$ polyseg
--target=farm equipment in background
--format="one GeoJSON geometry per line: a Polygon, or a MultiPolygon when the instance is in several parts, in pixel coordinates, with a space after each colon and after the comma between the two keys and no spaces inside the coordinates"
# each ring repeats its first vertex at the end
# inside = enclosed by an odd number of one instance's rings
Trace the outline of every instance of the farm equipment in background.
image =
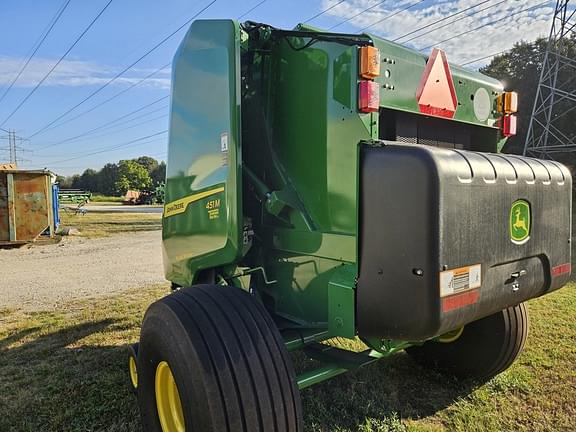
{"type": "Polygon", "coordinates": [[[522,350],[529,326],[525,301],[563,287],[571,274],[571,175],[560,163],[499,154],[508,136],[515,134],[517,96],[489,77],[447,63],[446,53],[436,49],[428,56],[372,35],[327,33],[301,24],[289,32],[260,23],[225,20],[194,21],[174,58],[166,200],[163,217],[163,247],[166,276],[176,290],[150,306],[143,321],[139,344],[131,346],[130,375],[137,391],[144,430],[173,431],[302,431],[302,417],[299,390],[405,349],[419,363],[465,378],[486,379],[507,369],[522,350]],[[298,350],[321,363],[317,368],[296,375],[288,352],[298,350]],[[352,352],[325,343],[334,337],[360,338],[367,350],[352,352]]]}
{"type": "Polygon", "coordinates": [[[141,192],[137,190],[127,190],[125,194],[124,195],[122,203],[126,205],[136,205],[141,196],[141,192]]]}
{"type": "Polygon", "coordinates": [[[78,189],[59,189],[58,196],[59,194],[59,200],[61,204],[85,204],[89,202],[92,196],[92,192],[78,189]]]}
{"type": "Polygon", "coordinates": [[[60,207],[66,214],[85,215],[87,212],[85,205],[90,202],[92,196],[92,192],[79,189],[59,189],[58,192],[60,207]]]}
{"type": "Polygon", "coordinates": [[[128,190],[125,195],[123,203],[131,205],[141,205],[164,204],[165,185],[163,182],[158,184],[151,189],[144,190],[140,191],[134,190],[128,190]]]}

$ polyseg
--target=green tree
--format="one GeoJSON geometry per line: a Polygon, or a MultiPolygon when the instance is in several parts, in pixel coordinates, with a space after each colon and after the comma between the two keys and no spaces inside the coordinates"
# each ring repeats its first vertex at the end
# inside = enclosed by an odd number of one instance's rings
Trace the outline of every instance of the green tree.
{"type": "Polygon", "coordinates": [[[107,195],[116,195],[117,193],[116,183],[119,178],[119,168],[117,164],[113,163],[107,163],[98,173],[98,192],[107,195]]]}
{"type": "Polygon", "coordinates": [[[152,183],[152,180],[146,168],[134,160],[121,160],[118,164],[118,178],[114,185],[117,193],[124,195],[129,190],[145,190],[151,187],[152,183]]]}
{"type": "Polygon", "coordinates": [[[165,200],[165,183],[163,182],[159,182],[161,183],[158,183],[154,190],[155,203],[160,204],[164,204],[165,200]]]}
{"type": "Polygon", "coordinates": [[[80,175],[76,174],[75,174],[70,177],[69,178],[69,188],[75,189],[79,189],[81,188],[80,181],[80,175]]]}
{"type": "Polygon", "coordinates": [[[78,183],[78,188],[86,190],[93,192],[97,191],[98,187],[97,182],[98,184],[98,173],[93,169],[89,169],[91,168],[85,170],[79,178],[78,183]]]}
{"type": "Polygon", "coordinates": [[[164,161],[161,161],[155,169],[154,168],[150,174],[150,175],[153,181],[153,185],[156,186],[160,184],[165,182],[166,174],[166,165],[164,161]]]}
{"type": "MultiPolygon", "coordinates": [[[[57,176],[57,182],[59,185],[60,189],[70,189],[74,187],[72,185],[74,181],[74,176],[66,176],[68,177],[62,176],[57,176]]],[[[79,179],[79,176],[75,176],[78,177],[79,179]]]]}
{"type": "Polygon", "coordinates": [[[141,165],[146,169],[149,174],[153,174],[152,173],[158,166],[159,165],[157,160],[151,157],[147,156],[142,156],[135,159],[134,160],[134,161],[141,165]]]}

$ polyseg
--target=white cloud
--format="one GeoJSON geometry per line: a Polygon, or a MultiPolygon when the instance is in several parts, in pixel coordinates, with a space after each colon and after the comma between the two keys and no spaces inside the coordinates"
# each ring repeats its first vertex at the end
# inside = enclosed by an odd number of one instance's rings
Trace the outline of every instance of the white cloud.
{"type": "MultiPolygon", "coordinates": [[[[122,69],[99,65],[95,63],[77,60],[63,60],[50,75],[43,84],[43,86],[68,86],[103,85],[122,69]]],[[[28,65],[14,85],[16,87],[34,87],[56,63],[57,59],[39,58],[34,58],[28,65]]],[[[5,86],[10,84],[24,63],[25,59],[10,57],[0,57],[0,86],[5,86]]],[[[170,87],[169,70],[164,69],[145,81],[141,85],[166,89],[170,87]]],[[[133,69],[130,76],[123,76],[114,81],[114,85],[129,85],[137,82],[152,72],[154,69],[133,69]]]]}
{"type": "MultiPolygon", "coordinates": [[[[428,0],[416,4],[418,0],[386,1],[349,21],[358,30],[370,27],[365,31],[392,40],[430,24],[427,28],[398,40],[399,43],[405,43],[417,49],[427,48],[422,52],[429,52],[431,46],[436,46],[446,50],[449,60],[455,63],[463,63],[482,56],[506,50],[519,40],[531,41],[539,37],[548,35],[553,14],[554,1],[530,0],[491,0],[456,16],[435,24],[431,24],[447,16],[479,4],[481,0],[428,0]],[[445,42],[441,41],[481,26],[482,28],[445,42]],[[435,28],[439,29],[407,42],[412,37],[428,32],[435,28]],[[415,4],[412,8],[402,11],[405,7],[415,4]]],[[[378,4],[381,0],[348,0],[326,12],[339,22],[347,19],[372,6],[378,4]]],[[[322,0],[322,10],[334,4],[335,0],[322,0]]],[[[344,28],[339,26],[335,31],[344,28]]],[[[490,61],[486,59],[479,63],[490,61]]]]}

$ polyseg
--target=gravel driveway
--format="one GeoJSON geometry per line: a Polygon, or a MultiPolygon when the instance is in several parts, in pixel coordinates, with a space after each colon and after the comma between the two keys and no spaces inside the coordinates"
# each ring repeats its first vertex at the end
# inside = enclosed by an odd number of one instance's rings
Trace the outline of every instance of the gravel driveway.
{"type": "Polygon", "coordinates": [[[161,251],[161,231],[147,231],[113,235],[109,237],[93,239],[77,237],[66,237],[59,244],[27,247],[19,249],[0,249],[0,309],[9,308],[19,308],[29,311],[53,309],[71,300],[119,293],[126,289],[165,282],[163,274],[161,251]]]}
{"type": "Polygon", "coordinates": [[[140,205],[136,206],[128,205],[117,206],[95,205],[91,204],[84,207],[88,213],[92,212],[99,213],[138,213],[136,214],[144,213],[163,213],[163,207],[159,206],[150,206],[140,205]]]}

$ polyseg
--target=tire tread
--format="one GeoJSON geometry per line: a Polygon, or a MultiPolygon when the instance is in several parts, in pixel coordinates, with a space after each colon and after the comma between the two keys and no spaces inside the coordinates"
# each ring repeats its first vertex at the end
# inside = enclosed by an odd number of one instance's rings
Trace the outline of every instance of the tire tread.
{"type": "MultiPolygon", "coordinates": [[[[195,414],[209,417],[198,430],[204,432],[229,432],[299,432],[303,430],[300,395],[295,382],[295,375],[291,361],[276,326],[263,305],[249,294],[235,287],[212,285],[199,285],[179,290],[156,302],[146,312],[142,329],[142,337],[154,333],[159,345],[170,344],[171,350],[180,353],[170,361],[177,383],[186,381],[186,371],[202,371],[202,375],[193,377],[203,387],[199,389],[179,389],[180,393],[186,392],[182,400],[191,401],[198,397],[209,399],[203,406],[208,406],[208,413],[202,412],[195,414]],[[175,336],[161,334],[167,329],[174,329],[175,336]],[[194,351],[187,355],[182,353],[183,345],[194,351]],[[185,367],[177,364],[182,361],[189,365],[185,367]],[[160,331],[157,327],[167,328],[160,331]]],[[[155,407],[155,395],[138,395],[145,430],[158,430],[159,422],[155,407]]],[[[139,357],[138,364],[147,363],[148,393],[153,385],[153,374],[157,363],[139,357]]],[[[191,411],[197,410],[193,402],[189,402],[191,411]]]]}

